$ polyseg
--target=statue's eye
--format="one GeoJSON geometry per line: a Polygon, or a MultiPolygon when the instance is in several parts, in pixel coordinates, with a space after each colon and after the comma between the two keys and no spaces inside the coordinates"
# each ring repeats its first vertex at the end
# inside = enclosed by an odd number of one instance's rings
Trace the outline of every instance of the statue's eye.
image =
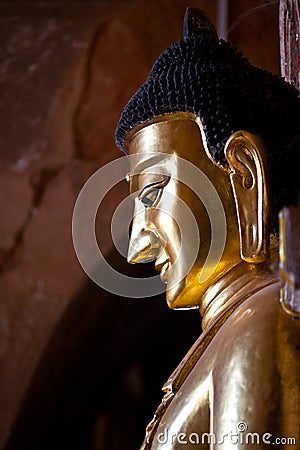
{"type": "Polygon", "coordinates": [[[156,188],[152,188],[149,192],[139,196],[139,200],[147,207],[154,207],[158,202],[161,196],[161,193],[162,189],[156,188]]]}
{"type": "Polygon", "coordinates": [[[170,177],[167,177],[157,182],[152,183],[144,187],[138,196],[139,200],[144,204],[144,206],[148,208],[155,207],[159,200],[162,194],[162,190],[165,185],[169,182],[170,177]]]}

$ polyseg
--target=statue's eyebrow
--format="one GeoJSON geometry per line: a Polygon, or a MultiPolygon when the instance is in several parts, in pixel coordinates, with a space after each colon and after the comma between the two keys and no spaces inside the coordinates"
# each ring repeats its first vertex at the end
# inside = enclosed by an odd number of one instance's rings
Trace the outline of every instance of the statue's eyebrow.
{"type": "MultiPolygon", "coordinates": [[[[151,157],[138,163],[137,164],[134,168],[133,173],[130,173],[130,176],[133,176],[138,175],[142,173],[151,166],[156,165],[159,163],[163,163],[164,162],[172,156],[168,154],[158,153],[160,154],[151,157]]],[[[149,173],[156,173],[162,175],[164,175],[162,173],[158,171],[158,167],[157,170],[149,173]]]]}
{"type": "MultiPolygon", "coordinates": [[[[155,172],[148,171],[150,172],[146,172],[152,174],[161,175],[162,177],[162,179],[149,184],[148,186],[157,184],[162,182],[166,179],[170,180],[170,175],[165,174],[167,173],[162,174],[161,171],[155,172]]],[[[135,177],[136,177],[142,173],[146,173],[145,172],[132,173],[130,172],[126,174],[125,179],[128,183],[133,182],[135,177]]]]}
{"type": "Polygon", "coordinates": [[[150,183],[143,188],[138,196],[139,199],[143,198],[143,196],[147,195],[152,188],[154,187],[160,189],[158,188],[162,188],[166,186],[170,180],[170,176],[166,176],[160,180],[150,183]]]}

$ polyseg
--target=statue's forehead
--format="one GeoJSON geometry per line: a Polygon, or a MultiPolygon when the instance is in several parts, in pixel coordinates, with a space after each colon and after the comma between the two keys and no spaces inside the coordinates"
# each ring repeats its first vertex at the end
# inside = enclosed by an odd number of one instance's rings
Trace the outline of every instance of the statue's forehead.
{"type": "Polygon", "coordinates": [[[167,166],[169,170],[172,166],[175,170],[176,162],[176,158],[178,157],[195,162],[203,151],[203,146],[201,133],[198,125],[193,118],[183,116],[176,114],[169,114],[168,116],[164,116],[162,120],[154,123],[148,124],[137,130],[131,137],[128,147],[128,151],[130,159],[130,172],[135,173],[154,171],[154,173],[167,166]]]}
{"type": "Polygon", "coordinates": [[[177,148],[178,144],[183,140],[185,140],[187,134],[199,134],[199,128],[197,122],[196,123],[197,118],[194,114],[177,112],[179,113],[175,113],[165,114],[145,123],[139,125],[129,132],[126,138],[126,146],[128,153],[132,154],[146,151],[151,152],[155,152],[159,151],[168,153],[177,148]]]}
{"type": "Polygon", "coordinates": [[[168,165],[176,160],[176,154],[172,153],[162,152],[149,152],[145,150],[141,152],[130,155],[130,169],[132,174],[140,174],[148,172],[159,173],[168,165]]]}
{"type": "Polygon", "coordinates": [[[158,181],[166,177],[170,177],[175,170],[177,158],[176,155],[172,155],[165,153],[145,153],[141,154],[130,155],[130,171],[126,178],[130,185],[131,191],[136,191],[140,185],[147,184],[154,181],[158,181]]]}

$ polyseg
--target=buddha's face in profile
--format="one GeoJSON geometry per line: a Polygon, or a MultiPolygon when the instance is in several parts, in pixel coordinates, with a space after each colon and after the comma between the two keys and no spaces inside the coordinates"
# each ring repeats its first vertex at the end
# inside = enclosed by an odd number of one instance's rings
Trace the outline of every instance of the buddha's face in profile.
{"type": "MultiPolygon", "coordinates": [[[[155,260],[155,268],[160,271],[162,281],[167,282],[167,301],[170,307],[175,308],[196,307],[202,294],[219,279],[222,275],[241,262],[238,217],[229,169],[216,164],[211,158],[205,146],[201,125],[195,118],[183,113],[176,113],[160,117],[155,123],[151,123],[134,132],[128,141],[129,154],[136,156],[131,160],[130,190],[135,196],[136,205],[127,260],[132,263],[137,263],[155,260]],[[188,165],[192,164],[200,176],[195,193],[193,181],[186,180],[187,166],[180,164],[181,157],[188,165]],[[221,248],[216,248],[211,255],[212,239],[217,239],[221,248]],[[216,208],[213,203],[217,197],[216,208]],[[215,229],[219,224],[221,229],[215,229]]],[[[193,170],[187,175],[193,178],[193,170]]]]}

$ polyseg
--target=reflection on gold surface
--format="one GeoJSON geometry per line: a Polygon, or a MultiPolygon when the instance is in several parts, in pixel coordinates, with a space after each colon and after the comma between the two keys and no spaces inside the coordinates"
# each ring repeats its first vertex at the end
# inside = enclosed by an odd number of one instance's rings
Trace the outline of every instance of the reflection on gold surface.
{"type": "Polygon", "coordinates": [[[299,384],[300,362],[300,323],[284,312],[279,303],[280,283],[277,273],[278,240],[273,237],[270,246],[268,191],[268,173],[263,146],[257,137],[242,131],[231,136],[226,145],[225,152],[227,163],[226,167],[216,164],[209,154],[200,120],[191,114],[178,113],[165,115],[134,129],[127,137],[127,149],[131,155],[137,155],[129,177],[131,194],[137,193],[128,260],[133,263],[154,260],[163,280],[167,282],[167,302],[171,308],[199,307],[203,320],[203,333],[164,386],[164,398],[148,428],[142,449],[177,449],[181,448],[226,449],[245,449],[245,437],[249,434],[248,448],[257,448],[274,442],[269,437],[290,437],[300,444],[300,389],[299,384]],[[208,259],[214,236],[214,224],[220,214],[213,214],[203,199],[212,184],[222,205],[225,221],[225,244],[219,258],[211,261],[208,278],[200,276],[208,259]],[[185,272],[186,258],[195,248],[195,233],[182,231],[182,223],[189,220],[182,216],[182,201],[192,213],[199,232],[199,238],[195,260],[190,270],[185,272]],[[206,178],[199,177],[200,195],[186,183],[179,157],[193,164],[206,178]],[[231,435],[236,436],[235,441],[228,440],[231,435]]]}
{"type": "MultiPolygon", "coordinates": [[[[253,162],[252,155],[248,158],[252,167],[248,170],[246,162],[239,162],[235,172],[229,168],[216,164],[209,156],[200,122],[193,114],[177,113],[163,116],[127,137],[128,152],[137,156],[135,166],[131,167],[130,182],[131,193],[139,192],[133,224],[128,260],[133,263],[145,262],[156,258],[157,268],[163,272],[162,278],[174,287],[167,291],[167,302],[173,308],[182,308],[199,306],[201,297],[209,287],[244,259],[250,262],[262,262],[265,258],[266,235],[262,225],[262,213],[267,214],[263,172],[258,172],[255,167],[261,167],[260,160],[256,150],[259,141],[247,133],[239,134],[231,139],[228,148],[228,158],[230,162],[237,149],[244,148],[248,155],[251,149],[257,160],[253,162]],[[210,277],[203,282],[199,279],[199,275],[206,261],[211,244],[211,231],[215,217],[208,214],[208,210],[199,197],[180,180],[184,178],[175,156],[183,158],[193,164],[204,174],[213,185],[223,207],[226,220],[226,242],[221,258],[213,262],[215,267],[210,277]],[[192,212],[198,227],[200,238],[199,251],[193,266],[187,275],[183,276],[180,267],[184,267],[184,257],[195,246],[193,233],[182,234],[178,225],[180,214],[178,199],[182,200],[192,212]],[[245,186],[244,175],[239,172],[242,164],[245,168],[246,175],[252,182],[251,187],[245,186]],[[245,228],[245,222],[250,223],[250,233],[244,233],[242,246],[239,237],[241,230],[245,228]],[[252,215],[245,216],[244,205],[253,202],[252,215]],[[233,202],[233,192],[238,190],[242,197],[240,202],[233,202]],[[177,270],[171,274],[170,270],[179,256],[183,259],[177,262],[177,270]],[[160,154],[164,154],[173,158],[163,159],[160,154]]],[[[202,194],[207,189],[208,183],[203,183],[199,188],[202,194]]]]}

